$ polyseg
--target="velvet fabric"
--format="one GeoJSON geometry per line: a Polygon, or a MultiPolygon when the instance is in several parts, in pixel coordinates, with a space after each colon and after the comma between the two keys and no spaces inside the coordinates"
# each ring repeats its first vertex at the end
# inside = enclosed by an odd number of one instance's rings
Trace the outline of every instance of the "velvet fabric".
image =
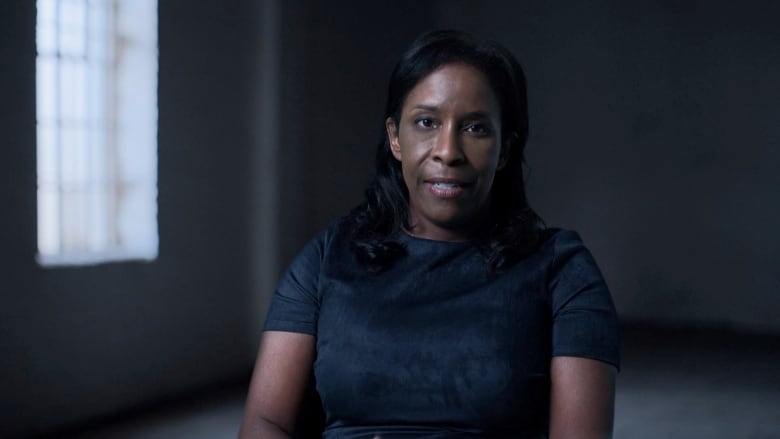
{"type": "Polygon", "coordinates": [[[294,260],[279,285],[266,320],[265,330],[290,331],[315,335],[317,352],[314,368],[316,386],[326,417],[325,438],[457,437],[547,437],[551,357],[556,356],[588,357],[619,366],[619,326],[612,299],[597,265],[576,232],[551,228],[537,251],[501,273],[489,273],[484,257],[472,243],[441,242],[416,238],[399,231],[394,238],[406,247],[407,255],[383,273],[370,274],[357,263],[337,222],[310,242],[294,260]]]}

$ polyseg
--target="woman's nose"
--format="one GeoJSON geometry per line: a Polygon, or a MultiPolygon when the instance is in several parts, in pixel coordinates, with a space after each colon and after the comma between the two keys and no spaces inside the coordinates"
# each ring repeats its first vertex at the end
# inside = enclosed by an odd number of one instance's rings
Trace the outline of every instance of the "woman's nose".
{"type": "Polygon", "coordinates": [[[459,131],[455,128],[450,128],[445,125],[440,132],[433,150],[433,159],[449,166],[457,165],[464,162],[465,158],[460,141],[459,131]]]}

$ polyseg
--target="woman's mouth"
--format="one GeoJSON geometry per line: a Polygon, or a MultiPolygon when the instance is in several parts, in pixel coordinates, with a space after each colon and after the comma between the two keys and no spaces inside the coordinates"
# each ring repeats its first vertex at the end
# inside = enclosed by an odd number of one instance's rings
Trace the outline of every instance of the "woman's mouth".
{"type": "Polygon", "coordinates": [[[458,197],[463,193],[465,186],[462,182],[454,181],[435,181],[426,181],[426,186],[427,184],[430,193],[436,197],[447,199],[458,197]]]}

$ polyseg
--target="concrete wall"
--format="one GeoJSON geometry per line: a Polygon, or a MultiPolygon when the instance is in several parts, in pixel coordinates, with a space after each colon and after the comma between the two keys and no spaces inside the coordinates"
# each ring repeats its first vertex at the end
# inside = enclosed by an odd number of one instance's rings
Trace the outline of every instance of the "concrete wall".
{"type": "Polygon", "coordinates": [[[514,51],[526,68],[530,90],[531,136],[527,153],[529,199],[549,224],[577,229],[595,254],[604,271],[623,319],[679,325],[729,326],[739,329],[780,332],[776,313],[780,306],[780,231],[780,205],[777,201],[780,188],[780,31],[780,4],[769,1],[725,2],[656,2],[573,2],[439,1],[437,26],[459,27],[502,42],[514,51]]]}
{"type": "Polygon", "coordinates": [[[2,101],[0,108],[0,199],[4,204],[0,218],[0,406],[0,436],[39,432],[229,380],[244,379],[249,371],[246,309],[249,303],[248,218],[251,130],[248,92],[256,53],[252,36],[256,18],[250,2],[236,0],[205,2],[160,2],[159,139],[159,259],[150,263],[129,262],[77,268],[42,268],[36,264],[35,57],[35,1],[0,2],[0,94],[2,101]]]}

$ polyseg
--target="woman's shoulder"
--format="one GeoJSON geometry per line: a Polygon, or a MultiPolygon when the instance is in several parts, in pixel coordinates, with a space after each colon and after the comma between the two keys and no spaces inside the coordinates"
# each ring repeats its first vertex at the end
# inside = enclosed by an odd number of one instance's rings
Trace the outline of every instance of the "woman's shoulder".
{"type": "Polygon", "coordinates": [[[313,235],[305,245],[302,251],[304,253],[315,253],[321,258],[334,252],[341,252],[348,249],[350,236],[348,226],[343,218],[337,218],[332,220],[313,235]]]}
{"type": "Polygon", "coordinates": [[[573,266],[581,268],[584,265],[596,267],[596,264],[590,251],[586,245],[579,232],[575,230],[557,227],[548,227],[541,234],[539,245],[533,255],[535,259],[535,263],[545,266],[554,273],[563,269],[565,270],[573,266]]]}
{"type": "Polygon", "coordinates": [[[554,277],[565,275],[592,273],[600,276],[600,271],[596,261],[579,232],[570,229],[558,228],[549,228],[544,231],[541,244],[537,253],[543,260],[542,264],[546,266],[550,276],[554,277]]]}
{"type": "Polygon", "coordinates": [[[575,230],[556,227],[548,227],[542,231],[538,248],[546,253],[557,254],[571,249],[584,248],[585,245],[579,233],[575,230]]]}

